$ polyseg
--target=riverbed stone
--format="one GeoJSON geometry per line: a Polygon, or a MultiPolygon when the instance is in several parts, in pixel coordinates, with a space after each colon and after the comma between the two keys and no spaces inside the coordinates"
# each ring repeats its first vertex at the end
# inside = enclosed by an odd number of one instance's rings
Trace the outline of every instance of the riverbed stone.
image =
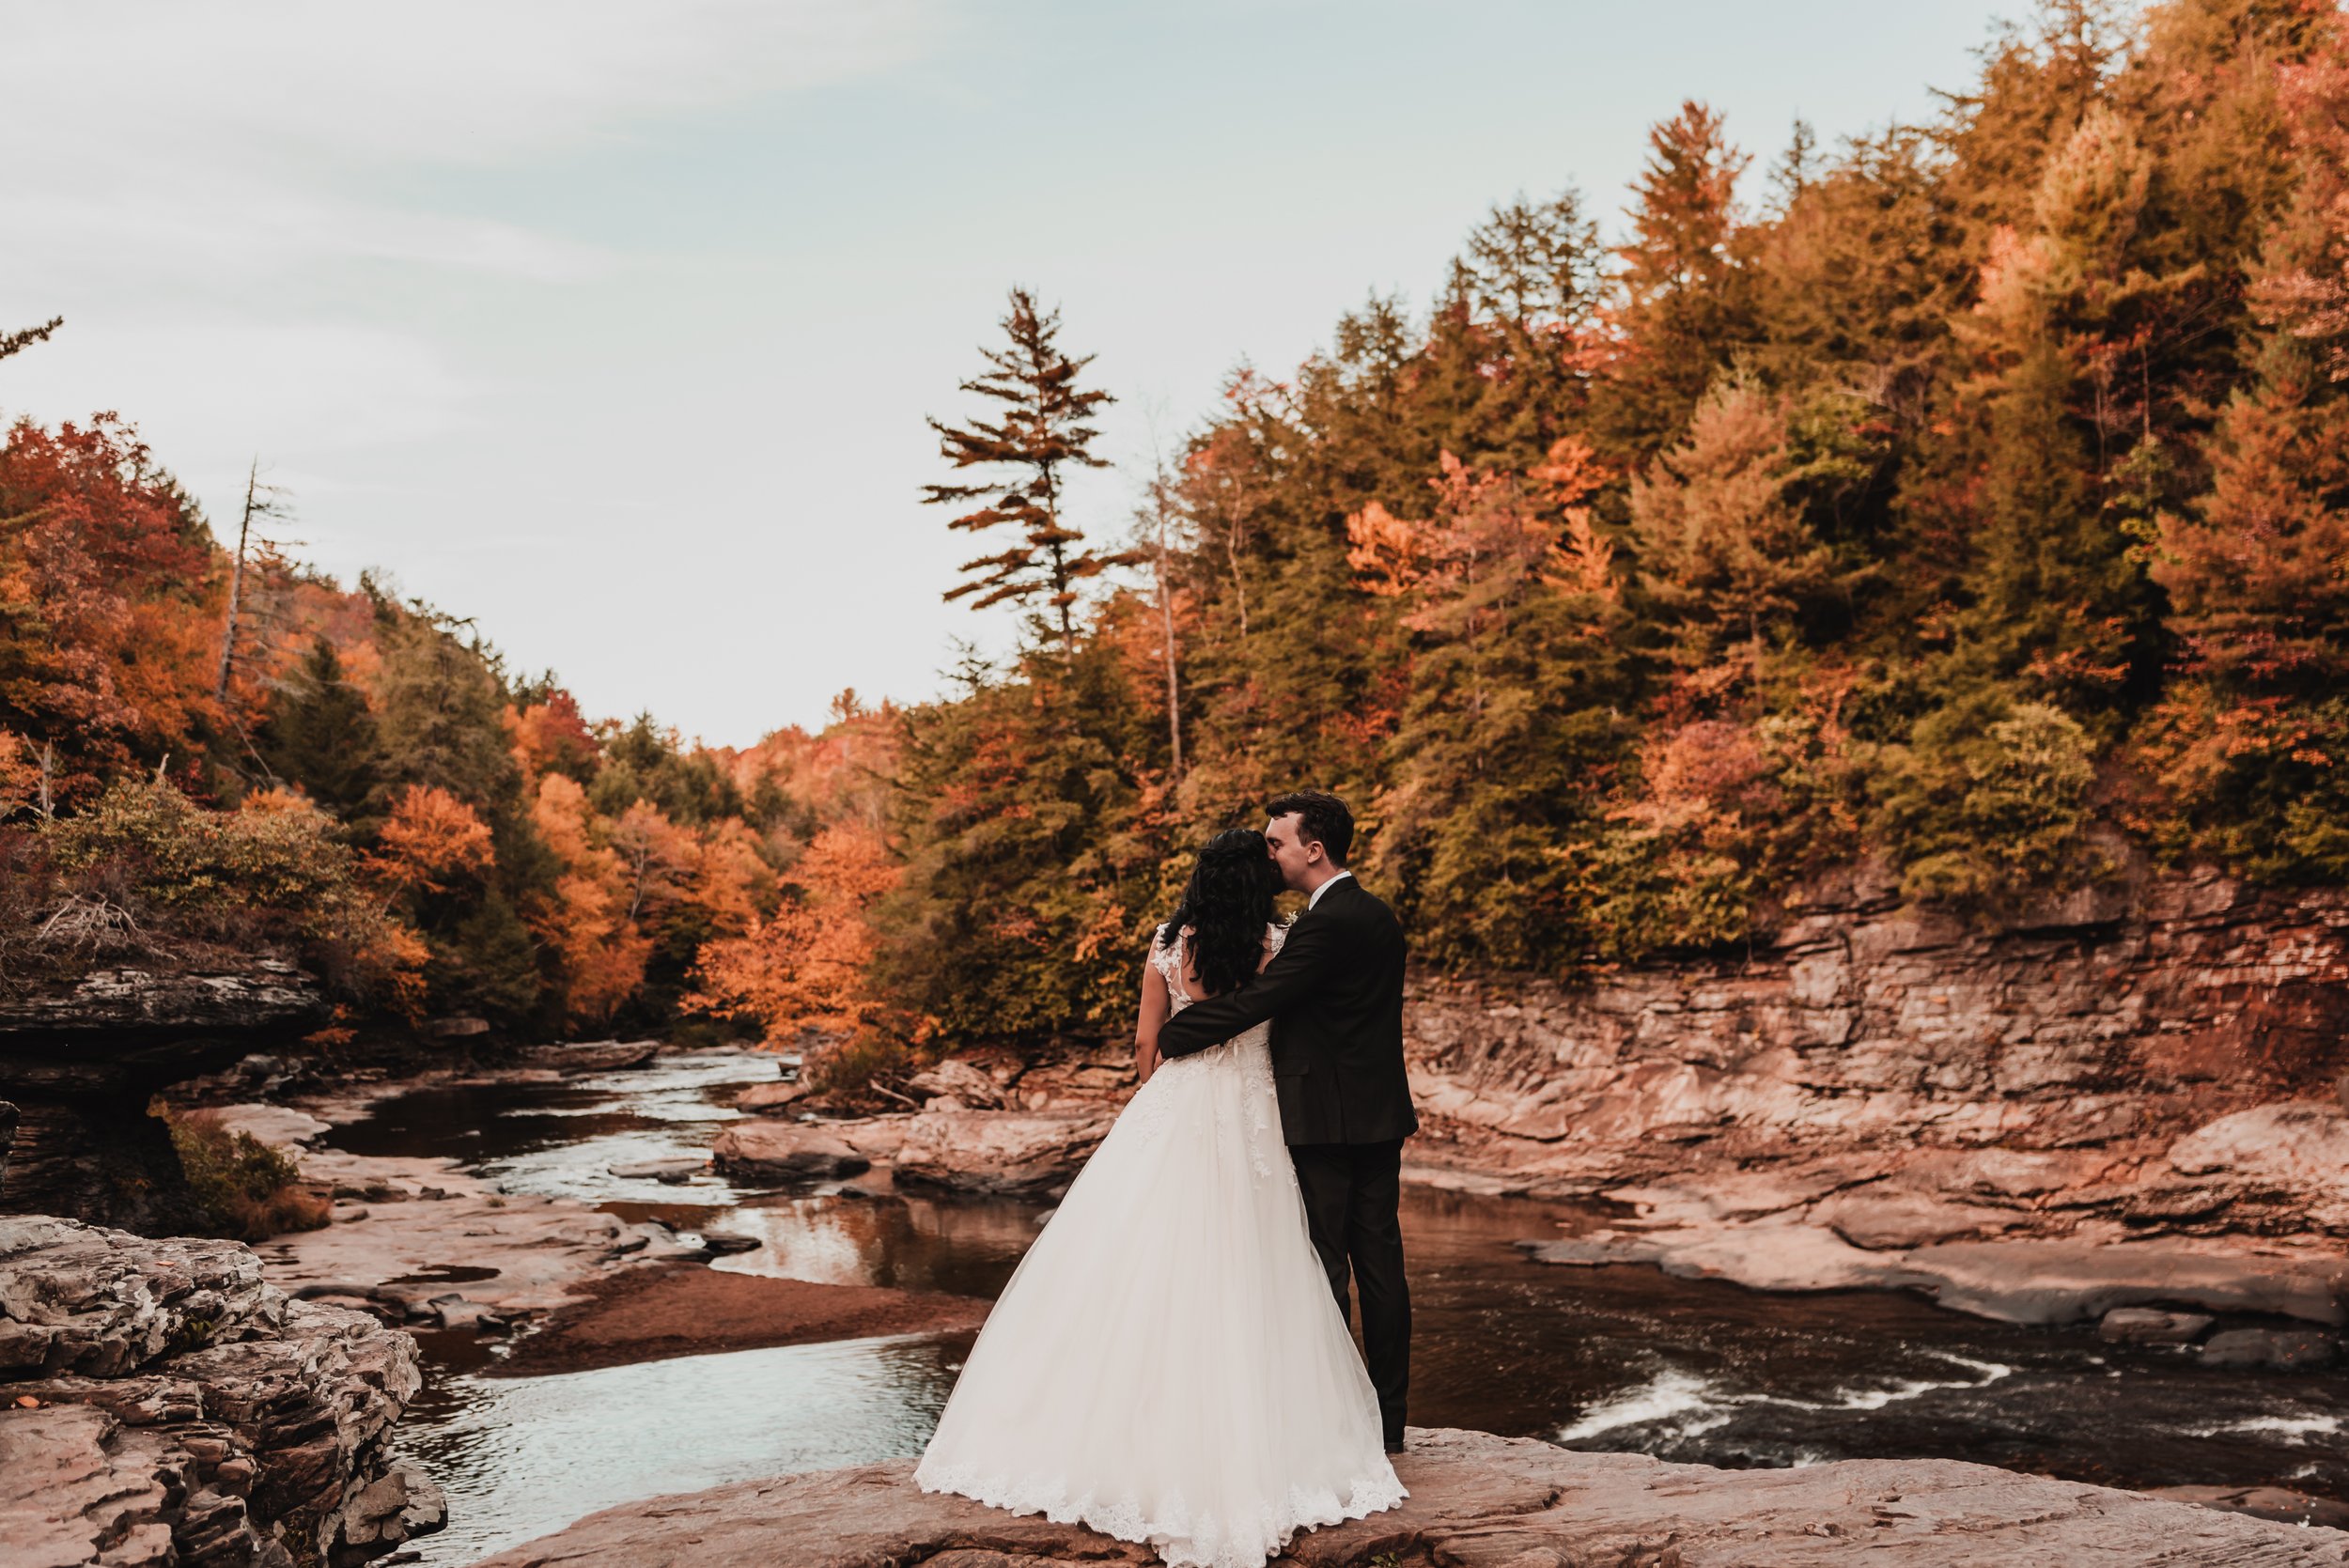
{"type": "Polygon", "coordinates": [[[1003,1105],[1003,1087],[989,1075],[968,1063],[949,1057],[931,1065],[910,1079],[905,1086],[910,1093],[924,1099],[927,1108],[930,1101],[951,1098],[954,1110],[994,1109],[1003,1105]]]}
{"type": "Polygon", "coordinates": [[[2201,1361],[2213,1367],[2261,1367],[2289,1370],[2329,1366],[2339,1351],[2336,1337],[2317,1330],[2296,1327],[2278,1328],[2238,1328],[2215,1334],[2201,1345],[2201,1361]]]}
{"type": "Polygon", "coordinates": [[[669,1184],[684,1183],[708,1169],[708,1160],[699,1157],[680,1156],[611,1164],[607,1169],[611,1175],[624,1179],[648,1179],[669,1184]]]}
{"type": "Polygon", "coordinates": [[[568,1042],[529,1047],[518,1053],[518,1060],[526,1068],[551,1069],[565,1075],[608,1072],[644,1065],[659,1053],[661,1048],[658,1040],[644,1039],[630,1041],[568,1042]]]}
{"type": "Polygon", "coordinates": [[[757,1236],[727,1231],[704,1229],[700,1234],[705,1250],[713,1255],[732,1255],[758,1250],[765,1243],[757,1236]]]}
{"type": "Polygon", "coordinates": [[[2109,1343],[2167,1345],[2186,1344],[2199,1338],[2215,1321],[2211,1314],[2125,1307],[2108,1311],[2099,1322],[2099,1336],[2109,1343]]]}
{"type": "Polygon", "coordinates": [[[809,1096],[813,1092],[813,1085],[802,1079],[754,1084],[739,1092],[734,1100],[735,1108],[749,1114],[770,1115],[787,1114],[796,1103],[809,1096]]]}
{"type": "Polygon", "coordinates": [[[869,1169],[872,1162],[826,1125],[750,1119],[722,1127],[712,1145],[712,1161],[725,1175],[754,1180],[784,1181],[835,1178],[856,1175],[869,1169]]]}
{"type": "MultiPolygon", "coordinates": [[[[1297,1537],[1283,1560],[1309,1568],[1368,1568],[1377,1563],[1441,1563],[1493,1568],[1608,1564],[1610,1568],[1951,1568],[2046,1562],[2076,1568],[2338,1568],[2349,1556],[2349,1532],[2288,1525],[2143,1496],[1952,1461],[1849,1461],[1787,1469],[1727,1470],[1452,1430],[1414,1429],[1394,1467],[1411,1495],[1400,1508],[1297,1537]]],[[[812,1568],[873,1568],[915,1561],[966,1568],[1155,1562],[1147,1547],[914,1487],[910,1460],[736,1484],[608,1509],[549,1536],[486,1560],[478,1568],[750,1568],[787,1562],[812,1568]]]]}
{"type": "Polygon", "coordinates": [[[898,1182],[971,1193],[1017,1194],[1052,1191],[1066,1185],[1106,1135],[1114,1119],[1113,1110],[1097,1108],[1011,1113],[972,1110],[928,1110],[910,1118],[895,1156],[894,1171],[898,1182]]]}
{"type": "Polygon", "coordinates": [[[2349,1502],[2316,1497],[2289,1488],[2267,1486],[2176,1485],[2146,1489],[2150,1495],[2295,1525],[2309,1525],[2349,1531],[2349,1502]]]}

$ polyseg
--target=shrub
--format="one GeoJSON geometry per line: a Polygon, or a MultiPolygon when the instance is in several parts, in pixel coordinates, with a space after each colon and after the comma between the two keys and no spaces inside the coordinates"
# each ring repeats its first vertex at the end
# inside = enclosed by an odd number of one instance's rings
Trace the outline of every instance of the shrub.
{"type": "Polygon", "coordinates": [[[428,955],[422,941],[362,879],[366,868],[330,818],[305,799],[280,791],[257,792],[236,812],[205,810],[167,783],[141,780],[115,783],[85,813],[44,825],[39,833],[48,861],[65,883],[65,905],[107,912],[162,944],[169,939],[225,941],[246,947],[279,941],[298,948],[343,992],[412,1012],[422,1000],[417,975],[428,955]]]}
{"type": "Polygon", "coordinates": [[[876,1104],[886,1098],[875,1087],[880,1080],[904,1079],[918,1070],[924,1063],[912,1046],[901,1041],[867,1033],[830,1042],[809,1061],[803,1073],[820,1094],[850,1104],[876,1104]]]}
{"type": "Polygon", "coordinates": [[[1936,711],[1919,722],[1906,748],[1887,748],[1889,765],[1876,824],[1903,876],[1903,891],[1914,897],[1977,906],[1990,906],[2037,886],[2073,886],[2094,869],[2085,845],[2090,790],[2094,779],[2093,742],[2079,722],[2058,707],[1983,694],[1936,711]]]}
{"type": "Polygon", "coordinates": [[[165,1122],[191,1188],[215,1234],[251,1243],[290,1231],[319,1229],[328,1223],[332,1201],[303,1185],[297,1161],[246,1133],[226,1128],[216,1112],[202,1110],[178,1112],[160,1107],[155,1110],[165,1122]]]}

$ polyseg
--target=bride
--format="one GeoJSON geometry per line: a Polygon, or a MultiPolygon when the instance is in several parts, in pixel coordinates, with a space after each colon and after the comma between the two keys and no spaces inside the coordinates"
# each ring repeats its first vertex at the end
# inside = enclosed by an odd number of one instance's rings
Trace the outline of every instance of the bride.
{"type": "Polygon", "coordinates": [[[1203,848],[1177,911],[1153,940],[1136,1035],[1141,1086],[1022,1261],[985,1326],[914,1476],[919,1486],[1150,1545],[1176,1568],[1258,1568],[1298,1531],[1392,1508],[1406,1497],[1384,1451],[1377,1402],[1311,1242],[1298,1181],[1283,1141],[1264,1024],[1217,1048],[1160,1063],[1155,1042],[1165,1018],[1193,1001],[1247,985],[1283,942],[1272,907],[1278,877],[1260,832],[1221,832],[1203,848]]]}

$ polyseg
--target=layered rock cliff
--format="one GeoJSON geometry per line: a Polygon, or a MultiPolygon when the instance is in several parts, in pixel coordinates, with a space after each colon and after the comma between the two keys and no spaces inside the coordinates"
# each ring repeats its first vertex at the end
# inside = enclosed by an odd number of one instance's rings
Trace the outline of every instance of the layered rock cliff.
{"type": "Polygon", "coordinates": [[[148,1239],[55,1218],[0,1218],[0,1560],[25,1568],[203,1564],[210,1568],[290,1568],[294,1562],[351,1562],[441,1526],[445,1511],[432,1483],[388,1454],[390,1428],[421,1386],[415,1342],[364,1313],[293,1299],[264,1282],[258,1259],[234,1242],[148,1239]]]}
{"type": "Polygon", "coordinates": [[[0,997],[0,1099],[15,1106],[16,1126],[0,1172],[0,1213],[53,1213],[160,1234],[197,1228],[199,1220],[164,1127],[146,1112],[150,1096],[170,1084],[215,1070],[249,1052],[287,1043],[325,1020],[327,1005],[315,981],[287,963],[260,959],[241,972],[191,973],[131,968],[94,970],[65,989],[0,997]]]}
{"type": "MultiPolygon", "coordinates": [[[[2349,893],[2254,892],[2215,877],[2162,879],[2049,905],[1999,928],[1918,908],[1857,877],[1812,899],[1750,953],[1626,967],[1574,986],[1545,979],[1421,982],[1408,1014],[1413,1084],[1429,1129],[1410,1149],[1426,1180],[1612,1203],[1618,1228],[1548,1250],[1554,1262],[1655,1261],[1764,1285],[1839,1285],[1915,1275],[1899,1256],[1947,1244],[2057,1237],[2106,1246],[2157,1241],[2156,1274],[2219,1246],[2336,1281],[2349,1229],[2349,1124],[2336,1089],[2349,1058],[2349,893]]],[[[2297,1314],[2340,1321],[2338,1300],[2297,1314]]],[[[2151,1285],[2127,1300],[2166,1298],[2151,1285]]]]}

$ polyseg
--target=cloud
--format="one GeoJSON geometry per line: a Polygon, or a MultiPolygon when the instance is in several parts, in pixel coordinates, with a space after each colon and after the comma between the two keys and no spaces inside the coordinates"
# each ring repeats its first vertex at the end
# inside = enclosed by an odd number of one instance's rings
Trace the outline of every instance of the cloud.
{"type": "Polygon", "coordinates": [[[201,144],[239,137],[254,151],[282,161],[362,157],[390,163],[501,161],[565,147],[649,114],[849,79],[901,63],[935,33],[926,0],[408,0],[397,6],[319,5],[313,0],[150,0],[137,4],[20,2],[4,8],[11,54],[9,103],[0,143],[20,151],[38,140],[54,155],[96,137],[172,159],[193,132],[201,144]]]}
{"type": "Polygon", "coordinates": [[[435,436],[460,425],[468,394],[464,380],[429,344],[405,333],[330,320],[103,318],[73,331],[72,352],[41,356],[51,363],[28,410],[20,393],[9,396],[10,409],[49,420],[79,418],[98,410],[117,410],[134,420],[163,461],[201,489],[239,478],[257,439],[269,450],[327,455],[435,436]]]}
{"type": "Polygon", "coordinates": [[[510,192],[546,160],[615,146],[667,119],[879,73],[938,44],[941,0],[410,0],[395,6],[322,5],[314,0],[0,0],[0,35],[8,38],[9,88],[0,102],[0,206],[11,218],[8,266],[0,281],[0,330],[64,314],[68,332],[7,366],[3,396],[8,409],[53,420],[119,408],[198,489],[239,476],[254,446],[316,460],[460,429],[485,396],[482,340],[519,289],[594,281],[637,261],[561,230],[578,206],[480,211],[459,195],[471,172],[495,171],[510,192]]]}
{"type": "Polygon", "coordinates": [[[11,216],[13,286],[165,275],[232,280],[337,259],[385,260],[544,281],[593,274],[612,262],[597,249],[513,222],[436,211],[413,194],[434,170],[523,167],[531,160],[623,140],[661,118],[884,71],[931,45],[941,33],[933,0],[412,0],[396,7],[327,6],[301,0],[51,4],[11,0],[0,8],[9,45],[10,88],[0,109],[0,195],[11,216]]]}

